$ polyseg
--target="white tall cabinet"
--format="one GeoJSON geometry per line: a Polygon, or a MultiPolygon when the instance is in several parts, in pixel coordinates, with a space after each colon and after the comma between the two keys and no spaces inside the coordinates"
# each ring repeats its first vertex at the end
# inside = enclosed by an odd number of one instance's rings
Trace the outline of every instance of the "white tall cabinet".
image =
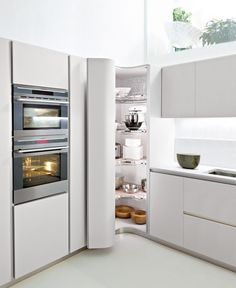
{"type": "Polygon", "coordinates": [[[11,170],[11,121],[11,78],[10,43],[8,40],[0,39],[0,85],[1,89],[0,102],[0,113],[1,131],[0,154],[0,177],[1,181],[0,202],[0,286],[10,281],[12,276],[12,243],[11,210],[11,195],[12,187],[11,170]]]}
{"type": "Polygon", "coordinates": [[[70,252],[73,252],[86,246],[86,179],[85,162],[86,158],[85,135],[85,121],[86,99],[87,75],[87,60],[85,59],[74,56],[70,56],[69,61],[69,70],[70,78],[69,82],[70,90],[70,185],[70,252]]]}
{"type": "Polygon", "coordinates": [[[87,165],[87,226],[88,248],[104,248],[111,247],[114,242],[115,220],[115,196],[113,191],[115,191],[115,150],[114,146],[115,142],[115,66],[113,61],[109,59],[88,59],[88,77],[87,114],[87,165]]]}

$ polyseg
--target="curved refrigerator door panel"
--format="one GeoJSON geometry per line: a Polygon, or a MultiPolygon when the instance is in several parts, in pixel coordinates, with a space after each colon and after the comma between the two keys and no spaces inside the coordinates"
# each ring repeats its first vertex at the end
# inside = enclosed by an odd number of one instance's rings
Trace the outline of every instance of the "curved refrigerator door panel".
{"type": "Polygon", "coordinates": [[[87,170],[87,218],[88,248],[105,248],[110,247],[114,244],[115,224],[115,199],[114,195],[115,191],[115,70],[114,61],[107,59],[88,59],[88,82],[87,117],[87,145],[88,149],[87,153],[88,157],[87,170]]]}

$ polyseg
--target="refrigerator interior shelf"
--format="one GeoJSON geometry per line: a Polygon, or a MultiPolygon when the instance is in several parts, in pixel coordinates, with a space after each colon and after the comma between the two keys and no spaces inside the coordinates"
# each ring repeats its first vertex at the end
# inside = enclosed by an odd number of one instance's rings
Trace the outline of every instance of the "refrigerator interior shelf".
{"type": "Polygon", "coordinates": [[[119,158],[121,159],[116,159],[116,165],[119,166],[126,165],[130,166],[145,165],[147,164],[147,160],[146,159],[136,160],[131,159],[127,159],[119,158]]]}
{"type": "Polygon", "coordinates": [[[131,194],[132,193],[127,193],[122,190],[116,190],[115,193],[115,199],[127,198],[131,199],[142,200],[146,200],[147,197],[147,193],[142,191],[142,190],[139,191],[135,193],[131,194]]]}

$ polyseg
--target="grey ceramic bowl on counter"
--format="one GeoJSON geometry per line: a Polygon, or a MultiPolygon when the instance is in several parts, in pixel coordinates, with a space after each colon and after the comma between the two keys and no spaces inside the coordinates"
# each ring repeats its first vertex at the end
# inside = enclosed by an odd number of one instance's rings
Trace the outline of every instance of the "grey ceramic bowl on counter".
{"type": "Polygon", "coordinates": [[[177,159],[179,164],[182,168],[189,169],[194,169],[199,165],[200,159],[200,155],[192,154],[178,154],[177,152],[177,159]]]}

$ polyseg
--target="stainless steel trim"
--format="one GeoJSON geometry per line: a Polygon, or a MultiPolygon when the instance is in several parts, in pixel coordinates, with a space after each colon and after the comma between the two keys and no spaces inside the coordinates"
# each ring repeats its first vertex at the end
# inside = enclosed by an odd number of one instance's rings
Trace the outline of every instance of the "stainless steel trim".
{"type": "Polygon", "coordinates": [[[56,147],[45,148],[27,149],[20,149],[17,151],[14,152],[17,154],[21,154],[35,152],[53,151],[57,150],[61,151],[59,150],[67,149],[70,147],[68,146],[60,146],[56,147]]]}
{"type": "Polygon", "coordinates": [[[27,89],[30,90],[47,91],[58,92],[68,92],[68,90],[67,89],[59,88],[44,87],[40,86],[22,85],[24,84],[14,84],[14,88],[15,87],[20,90],[22,89],[25,90],[27,89]]]}
{"type": "Polygon", "coordinates": [[[50,141],[51,140],[61,140],[68,139],[68,136],[65,135],[64,137],[63,134],[60,138],[60,135],[56,136],[58,137],[49,137],[51,136],[45,137],[31,137],[23,139],[17,139],[16,142],[21,142],[19,143],[24,142],[24,143],[27,142],[25,143],[32,141],[48,140],[50,141]]]}
{"type": "MultiPolygon", "coordinates": [[[[15,152],[22,149],[28,150],[32,149],[39,148],[43,149],[44,151],[46,150],[42,148],[48,148],[52,147],[54,148],[62,146],[68,145],[68,141],[59,141],[56,143],[50,143],[40,144],[34,143],[36,144],[32,144],[24,143],[26,144],[15,143],[14,146],[14,152],[15,152]]],[[[16,153],[16,155],[23,155],[23,153],[16,153]]],[[[41,152],[36,152],[39,153],[43,153],[41,152]]]]}
{"type": "Polygon", "coordinates": [[[67,128],[65,129],[49,129],[29,130],[14,130],[14,139],[16,140],[21,139],[25,139],[26,136],[28,140],[30,138],[39,136],[40,137],[44,137],[41,139],[45,139],[46,136],[49,140],[49,137],[54,136],[58,137],[63,136],[68,137],[68,130],[67,128]]]}
{"type": "Polygon", "coordinates": [[[20,98],[15,98],[15,101],[19,102],[34,103],[46,103],[57,104],[62,105],[60,104],[68,105],[69,103],[69,101],[52,100],[41,99],[35,98],[24,98],[18,97],[20,98]]]}
{"type": "Polygon", "coordinates": [[[39,185],[40,186],[35,186],[27,188],[20,189],[14,191],[14,203],[15,205],[43,198],[68,192],[68,180],[62,180],[64,181],[59,181],[51,183],[39,185]]]}

